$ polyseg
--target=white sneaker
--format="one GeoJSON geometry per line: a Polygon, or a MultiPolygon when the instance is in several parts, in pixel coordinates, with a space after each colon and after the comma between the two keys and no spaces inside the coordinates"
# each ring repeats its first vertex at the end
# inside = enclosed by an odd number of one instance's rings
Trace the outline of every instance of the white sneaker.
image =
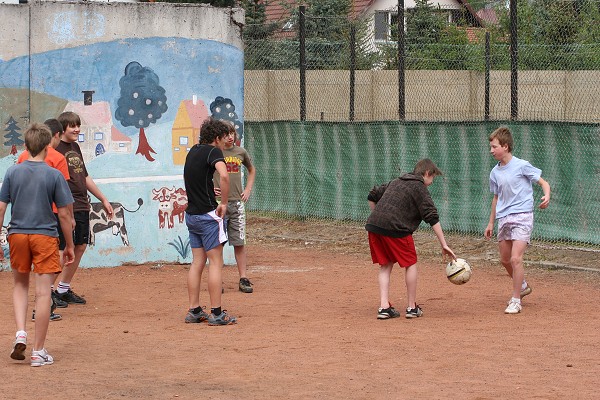
{"type": "Polygon", "coordinates": [[[25,333],[26,334],[21,333],[16,336],[14,344],[12,353],[11,353],[10,357],[15,360],[23,360],[26,358],[25,357],[24,353],[26,348],[27,334],[25,333]]]}
{"type": "Polygon", "coordinates": [[[52,356],[48,354],[47,350],[44,348],[44,349],[37,351],[33,351],[31,357],[31,366],[34,367],[53,364],[53,358],[52,356]]]}
{"type": "Polygon", "coordinates": [[[514,301],[510,301],[507,308],[505,309],[505,313],[508,314],[517,314],[521,312],[522,307],[520,303],[514,301]]]}

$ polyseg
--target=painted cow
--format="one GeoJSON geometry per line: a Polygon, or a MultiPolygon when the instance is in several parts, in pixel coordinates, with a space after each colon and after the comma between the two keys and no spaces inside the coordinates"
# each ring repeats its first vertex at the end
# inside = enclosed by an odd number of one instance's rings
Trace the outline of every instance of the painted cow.
{"type": "Polygon", "coordinates": [[[162,187],[161,189],[152,189],[153,199],[159,202],[158,218],[159,220],[159,228],[165,228],[165,224],[168,229],[174,228],[174,218],[177,217],[179,223],[184,223],[184,213],[187,207],[187,196],[186,191],[182,188],[170,188],[162,187]]]}
{"type": "Polygon", "coordinates": [[[112,234],[116,236],[120,235],[122,241],[124,246],[129,246],[129,242],[124,217],[124,211],[135,212],[143,205],[143,200],[138,197],[138,208],[134,210],[128,210],[120,203],[110,203],[113,209],[113,217],[109,219],[105,209],[100,202],[91,203],[89,230],[89,244],[93,246],[95,243],[95,234],[112,228],[112,234]]]}

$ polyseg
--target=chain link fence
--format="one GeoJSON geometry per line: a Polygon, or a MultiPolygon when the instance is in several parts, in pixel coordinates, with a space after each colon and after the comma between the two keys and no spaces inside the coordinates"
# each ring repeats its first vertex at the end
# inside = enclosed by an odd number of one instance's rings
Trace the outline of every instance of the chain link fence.
{"type": "MultiPolygon", "coordinates": [[[[487,223],[492,195],[489,191],[488,175],[494,164],[487,137],[498,125],[508,125],[513,131],[516,143],[514,154],[541,168],[553,191],[551,208],[536,212],[534,239],[600,250],[600,113],[600,2],[596,0],[566,1],[538,1],[518,2],[518,51],[511,52],[510,10],[503,1],[477,14],[431,7],[425,0],[399,17],[397,7],[356,18],[312,15],[310,5],[305,11],[293,10],[284,30],[274,29],[264,35],[265,24],[245,26],[246,31],[264,33],[245,38],[245,144],[255,161],[259,172],[249,210],[273,212],[285,217],[322,218],[340,221],[364,221],[369,212],[365,196],[370,188],[412,170],[415,162],[424,157],[433,159],[446,174],[430,188],[446,230],[466,235],[481,234],[487,223]],[[485,14],[490,22],[477,17],[485,14]]],[[[542,196],[536,187],[536,200],[542,196]]]]}

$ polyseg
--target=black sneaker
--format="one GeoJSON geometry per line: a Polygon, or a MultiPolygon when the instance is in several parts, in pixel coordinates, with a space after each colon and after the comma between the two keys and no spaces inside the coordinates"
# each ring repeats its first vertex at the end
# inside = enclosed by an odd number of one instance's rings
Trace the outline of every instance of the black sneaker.
{"type": "Polygon", "coordinates": [[[61,300],[67,303],[72,304],[86,304],[86,300],[82,297],[78,295],[70,289],[67,292],[63,293],[56,292],[56,296],[61,300]]]}
{"type": "Polygon", "coordinates": [[[239,281],[239,290],[244,293],[252,293],[253,291],[252,284],[249,280],[248,278],[241,278],[239,281]]]}
{"type": "Polygon", "coordinates": [[[378,312],[377,319],[385,319],[396,318],[400,316],[400,313],[396,310],[390,305],[389,307],[385,309],[381,308],[378,309],[378,312]]]}
{"type": "Polygon", "coordinates": [[[56,291],[51,291],[51,296],[55,306],[55,308],[66,308],[68,307],[68,303],[67,302],[60,299],[56,291]]]}
{"type": "Polygon", "coordinates": [[[423,314],[423,312],[421,308],[417,305],[415,305],[415,308],[411,308],[407,307],[406,312],[406,318],[414,318],[421,317],[423,314]]]}
{"type": "MultiPolygon", "coordinates": [[[[49,320],[52,321],[57,321],[62,319],[62,316],[59,314],[52,312],[51,312],[49,320]]],[[[32,321],[35,321],[35,310],[33,310],[32,315],[32,321]]]]}

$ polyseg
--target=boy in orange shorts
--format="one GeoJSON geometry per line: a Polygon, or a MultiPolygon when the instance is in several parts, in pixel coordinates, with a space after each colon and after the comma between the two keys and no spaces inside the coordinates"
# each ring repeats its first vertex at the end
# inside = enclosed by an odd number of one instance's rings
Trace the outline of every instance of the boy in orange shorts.
{"type": "MultiPolygon", "coordinates": [[[[12,166],[7,170],[0,191],[0,221],[4,221],[7,205],[11,203],[11,215],[8,227],[8,239],[14,282],[13,298],[15,319],[17,331],[11,357],[16,360],[24,360],[27,338],[25,327],[28,302],[29,280],[32,264],[34,265],[37,317],[35,321],[35,337],[31,360],[32,367],[53,364],[53,359],[45,349],[44,345],[49,323],[51,298],[50,288],[53,282],[55,274],[61,270],[58,242],[57,220],[52,209],[52,203],[56,204],[61,227],[65,233],[72,230],[72,219],[69,206],[74,201],[67,183],[61,173],[44,162],[52,134],[46,125],[34,123],[24,132],[25,144],[30,156],[23,163],[12,166]]],[[[74,261],[74,247],[71,235],[65,235],[67,243],[63,254],[65,265],[74,261]]],[[[5,256],[0,251],[0,260],[5,256]]]]}

